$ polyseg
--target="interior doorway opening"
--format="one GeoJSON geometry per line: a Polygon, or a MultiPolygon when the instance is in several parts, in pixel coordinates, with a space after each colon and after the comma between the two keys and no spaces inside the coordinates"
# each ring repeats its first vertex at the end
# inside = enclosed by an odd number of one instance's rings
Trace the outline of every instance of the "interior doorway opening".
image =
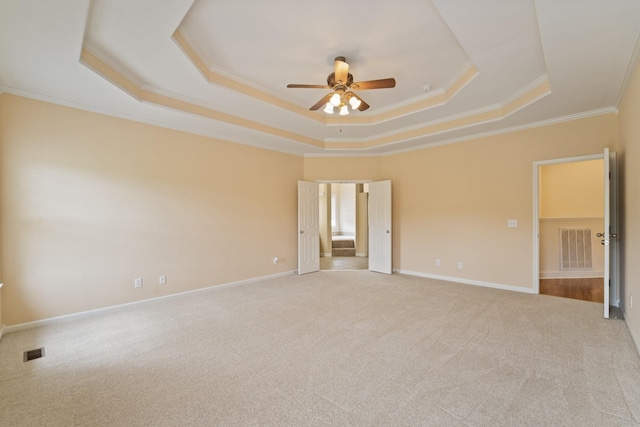
{"type": "Polygon", "coordinates": [[[604,183],[602,178],[604,171],[604,158],[542,165],[539,168],[539,219],[540,241],[540,293],[555,296],[604,303],[603,281],[604,277],[604,251],[600,237],[604,231],[604,183]]]}
{"type": "Polygon", "coordinates": [[[319,191],[320,248],[320,270],[369,270],[368,247],[368,183],[340,182],[338,183],[321,183],[319,191]]]}
{"type": "MultiPolygon", "coordinates": [[[[534,207],[533,214],[534,219],[533,226],[534,255],[533,270],[533,288],[536,293],[540,293],[540,280],[542,271],[541,248],[542,219],[545,216],[543,206],[545,202],[541,190],[543,179],[541,175],[542,168],[547,165],[570,164],[594,160],[602,160],[602,203],[597,209],[602,215],[601,232],[598,228],[589,230],[584,227],[580,227],[574,237],[568,227],[564,230],[558,230],[557,237],[563,239],[562,233],[567,233],[569,238],[576,241],[582,233],[582,242],[591,241],[591,250],[601,244],[604,253],[602,266],[603,276],[601,282],[604,299],[603,304],[603,313],[605,318],[609,318],[611,309],[617,313],[620,301],[619,259],[617,202],[618,198],[617,181],[617,160],[616,153],[605,148],[603,154],[598,154],[568,158],[537,161],[533,163],[534,207]],[[597,241],[592,241],[594,233],[597,241]]],[[[574,248],[565,249],[565,244],[561,243],[559,250],[562,256],[569,255],[574,248]]],[[[588,252],[585,247],[581,254],[578,250],[578,256],[585,256],[588,252]]],[[[565,219],[562,215],[558,214],[559,219],[565,219]]],[[[577,220],[589,219],[585,216],[577,220]]],[[[564,266],[564,261],[561,257],[560,261],[564,266]]],[[[570,267],[575,264],[568,263],[570,267]]]]}

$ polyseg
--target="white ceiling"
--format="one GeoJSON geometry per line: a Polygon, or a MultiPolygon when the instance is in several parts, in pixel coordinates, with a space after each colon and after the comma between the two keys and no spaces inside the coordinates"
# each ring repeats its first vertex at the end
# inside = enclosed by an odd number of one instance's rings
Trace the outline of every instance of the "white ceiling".
{"type": "Polygon", "coordinates": [[[504,131],[615,111],[629,72],[637,62],[640,27],[640,0],[353,0],[349,1],[265,0],[0,0],[0,90],[6,92],[232,141],[302,155],[379,155],[504,131]],[[329,91],[321,89],[286,89],[288,83],[325,84],[336,56],[345,56],[356,81],[395,77],[396,88],[357,92],[372,107],[364,112],[354,112],[345,118],[329,117],[321,110],[313,112],[307,110],[329,91]]]}

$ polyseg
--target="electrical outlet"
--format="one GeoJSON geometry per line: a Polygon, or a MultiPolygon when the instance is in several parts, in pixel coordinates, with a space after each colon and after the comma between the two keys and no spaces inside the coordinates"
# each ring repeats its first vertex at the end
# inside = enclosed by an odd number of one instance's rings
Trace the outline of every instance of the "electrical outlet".
{"type": "Polygon", "coordinates": [[[438,266],[442,265],[441,264],[441,260],[440,259],[436,259],[435,261],[435,265],[438,266]]]}
{"type": "Polygon", "coordinates": [[[511,220],[508,220],[508,227],[511,228],[516,228],[518,227],[518,223],[517,220],[513,219],[509,219],[511,220]]]}
{"type": "Polygon", "coordinates": [[[143,284],[142,279],[143,278],[138,278],[134,279],[134,287],[137,288],[141,288],[143,284]]]}
{"type": "Polygon", "coordinates": [[[279,261],[279,259],[276,255],[276,257],[274,257],[273,262],[274,265],[277,265],[279,261]]]}
{"type": "Polygon", "coordinates": [[[159,284],[162,285],[166,284],[167,278],[167,276],[166,275],[163,275],[159,276],[159,284]]]}
{"type": "Polygon", "coordinates": [[[459,269],[463,269],[463,262],[461,261],[458,262],[458,267],[459,269]]]}

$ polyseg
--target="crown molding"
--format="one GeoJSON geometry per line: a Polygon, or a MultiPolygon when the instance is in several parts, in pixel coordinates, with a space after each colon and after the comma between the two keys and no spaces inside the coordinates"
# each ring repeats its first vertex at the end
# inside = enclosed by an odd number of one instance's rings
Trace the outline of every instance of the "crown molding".
{"type": "Polygon", "coordinates": [[[547,126],[593,117],[609,114],[618,114],[617,108],[611,107],[599,109],[553,118],[544,120],[492,131],[478,133],[460,137],[453,138],[425,144],[420,146],[386,152],[384,155],[392,155],[424,149],[439,147],[439,146],[494,136],[547,126]]]}
{"type": "Polygon", "coordinates": [[[628,64],[615,101],[615,105],[616,109],[619,108],[630,81],[637,67],[640,62],[640,34],[636,40],[636,41],[628,64]]]}

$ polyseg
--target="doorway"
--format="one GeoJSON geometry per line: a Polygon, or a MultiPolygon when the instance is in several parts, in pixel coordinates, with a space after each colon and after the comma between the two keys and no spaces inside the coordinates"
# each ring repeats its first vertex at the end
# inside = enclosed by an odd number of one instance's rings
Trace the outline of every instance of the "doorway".
{"type": "Polygon", "coordinates": [[[368,247],[368,183],[341,182],[339,183],[321,183],[319,192],[320,228],[320,244],[321,248],[320,269],[329,271],[340,270],[369,270],[368,247]]]}
{"type": "MultiPolygon", "coordinates": [[[[306,274],[319,271],[321,254],[328,255],[328,242],[333,242],[333,235],[330,224],[327,218],[331,218],[331,195],[330,186],[324,186],[321,192],[320,184],[331,184],[326,182],[312,182],[299,180],[298,185],[298,267],[297,274],[306,274]],[[320,220],[321,215],[325,221],[320,220]]],[[[366,236],[368,245],[362,243],[362,238],[356,239],[356,252],[360,244],[364,246],[369,261],[367,270],[387,274],[392,274],[392,194],[391,179],[380,181],[367,181],[369,190],[368,196],[361,195],[362,199],[366,198],[366,203],[362,200],[362,217],[366,214],[366,233],[358,233],[359,236],[366,236]]],[[[364,193],[364,184],[361,184],[362,191],[355,191],[364,193]]]]}
{"type": "Polygon", "coordinates": [[[587,160],[543,165],[539,167],[539,219],[540,241],[540,293],[550,295],[600,303],[604,303],[604,249],[598,236],[604,229],[604,184],[603,180],[604,166],[604,159],[587,160]]]}
{"type": "Polygon", "coordinates": [[[569,220],[577,221],[568,226],[556,227],[552,233],[556,240],[555,247],[559,255],[550,258],[551,264],[560,265],[556,269],[557,279],[581,279],[590,276],[602,284],[604,318],[609,318],[610,308],[619,306],[620,285],[619,280],[619,250],[617,242],[618,235],[617,202],[617,170],[616,153],[605,149],[604,153],[577,157],[533,162],[534,208],[533,236],[534,240],[533,285],[535,293],[540,293],[542,273],[548,272],[542,264],[545,251],[541,250],[545,225],[544,221],[569,220]],[[560,200],[566,204],[548,205],[552,213],[544,208],[548,195],[542,193],[541,188],[544,184],[543,167],[550,165],[571,164],[577,167],[583,167],[589,160],[602,165],[600,179],[602,184],[596,183],[597,177],[586,191],[593,192],[595,188],[602,188],[601,202],[592,202],[591,209],[577,214],[575,209],[567,208],[568,204],[576,202],[574,197],[579,190],[567,191],[564,187],[565,195],[560,200]],[[598,252],[603,250],[602,278],[597,277],[594,268],[593,254],[598,252]],[[597,224],[585,225],[576,222],[590,220],[598,220],[597,224]],[[562,208],[572,210],[570,214],[562,212],[562,208]],[[600,215],[599,211],[604,221],[599,221],[600,215]]]}

